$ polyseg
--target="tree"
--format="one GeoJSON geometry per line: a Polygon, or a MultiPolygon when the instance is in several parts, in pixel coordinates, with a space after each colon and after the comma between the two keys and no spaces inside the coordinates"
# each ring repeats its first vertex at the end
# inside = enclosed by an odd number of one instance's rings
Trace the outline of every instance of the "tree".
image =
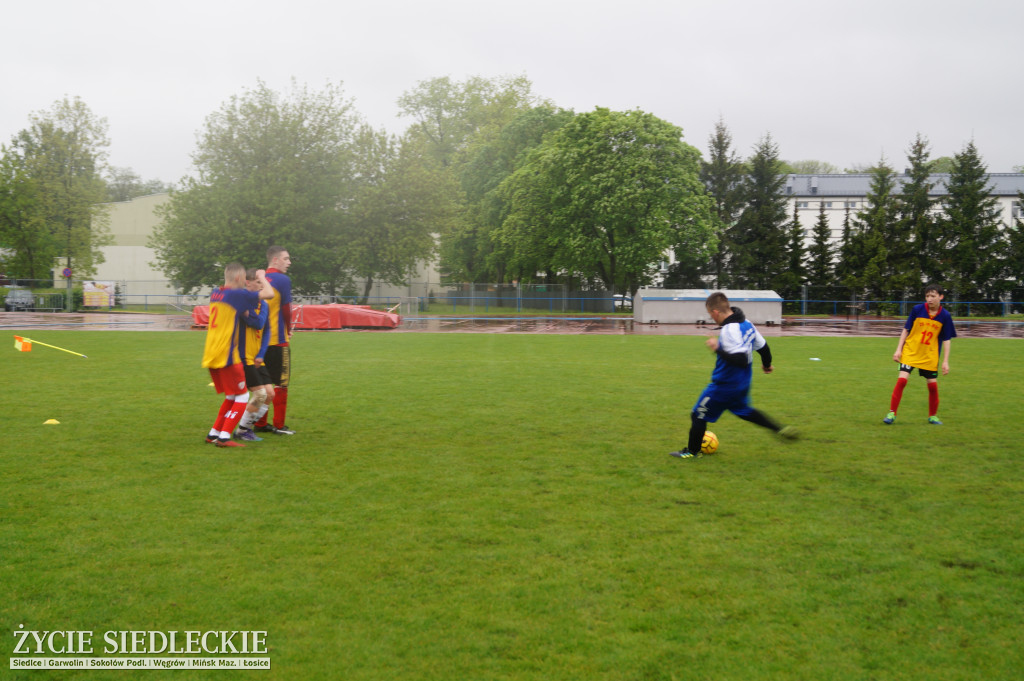
{"type": "Polygon", "coordinates": [[[377,281],[400,286],[413,274],[417,260],[432,259],[436,248],[434,233],[444,233],[456,210],[455,185],[445,182],[448,176],[431,167],[437,163],[426,154],[421,143],[408,137],[400,140],[364,125],[356,137],[356,170],[359,182],[347,213],[344,239],[351,272],[365,282],[361,302],[366,303],[373,285],[377,281]]]}
{"type": "Polygon", "coordinates": [[[1018,212],[1012,225],[1008,226],[1007,242],[1008,246],[1007,255],[1008,270],[1007,275],[1015,287],[1024,287],[1024,192],[1019,191],[1017,200],[1018,212]]]}
{"type": "Polygon", "coordinates": [[[947,174],[953,172],[954,162],[954,157],[944,156],[931,161],[929,167],[931,173],[938,174],[947,174]]]}
{"type": "Polygon", "coordinates": [[[835,272],[835,280],[837,284],[847,288],[856,289],[855,277],[863,257],[861,241],[854,229],[852,210],[848,204],[845,209],[841,240],[839,246],[839,257],[836,263],[835,272]]]}
{"type": "Polygon", "coordinates": [[[728,285],[737,288],[770,289],[788,265],[787,203],[783,190],[785,176],[780,172],[781,163],[777,146],[767,134],[755,148],[755,152],[748,164],[749,171],[743,185],[744,207],[736,223],[726,232],[731,251],[730,269],[728,275],[728,285]]]}
{"type": "Polygon", "coordinates": [[[893,245],[898,248],[893,257],[902,260],[901,266],[908,269],[908,286],[914,287],[923,278],[930,281],[939,279],[936,263],[935,219],[933,213],[935,200],[930,196],[935,183],[931,180],[933,162],[929,161],[928,140],[918,133],[908,152],[907,159],[909,163],[908,180],[904,182],[896,202],[897,218],[898,222],[896,239],[893,245]]]}
{"type": "Polygon", "coordinates": [[[89,277],[104,259],[101,248],[112,242],[108,230],[109,216],[101,204],[106,196],[102,176],[108,143],[106,120],[95,116],[84,102],[77,98],[70,100],[65,98],[54,104],[50,110],[30,115],[30,127],[18,133],[4,152],[4,179],[9,188],[8,201],[14,200],[15,213],[8,212],[4,224],[5,238],[16,251],[12,261],[20,272],[28,278],[49,277],[56,257],[79,277],[89,277]]]}
{"type": "Polygon", "coordinates": [[[799,220],[798,208],[794,207],[792,219],[788,226],[786,239],[787,265],[784,271],[777,275],[773,282],[772,286],[785,300],[794,300],[800,297],[802,287],[807,281],[806,251],[804,231],[799,220]]]}
{"type": "Polygon", "coordinates": [[[1000,212],[997,199],[992,195],[986,168],[972,141],[953,160],[953,166],[947,185],[947,193],[942,202],[943,215],[938,221],[938,251],[939,271],[960,300],[971,301],[996,298],[1003,289],[1006,265],[1004,236],[1001,232],[1000,212]]]}
{"type": "Polygon", "coordinates": [[[463,160],[473,138],[487,140],[491,139],[520,113],[543,103],[532,92],[532,83],[524,76],[506,77],[491,79],[475,76],[463,82],[453,82],[448,76],[418,82],[414,90],[404,93],[398,100],[400,113],[415,120],[409,131],[410,135],[422,137],[436,160],[446,167],[463,160]]]}
{"type": "Polygon", "coordinates": [[[161,210],[162,220],[151,238],[158,264],[176,285],[187,292],[205,285],[215,285],[223,278],[222,265],[235,260],[252,266],[264,264],[266,248],[274,243],[287,247],[295,263],[290,273],[296,293],[335,292],[350,280],[343,237],[344,211],[355,193],[352,142],[358,118],[339,86],[328,86],[316,93],[293,83],[292,91],[283,97],[260,82],[255,88],[233,97],[207,118],[192,159],[198,175],[187,178],[161,210]]]}
{"type": "Polygon", "coordinates": [[[838,167],[828,162],[816,160],[803,160],[799,161],[783,161],[783,165],[788,173],[812,175],[836,174],[840,172],[838,167]]]}
{"type": "Polygon", "coordinates": [[[110,167],[105,179],[107,190],[107,201],[114,202],[128,201],[134,198],[155,194],[168,192],[173,187],[159,180],[152,180],[144,181],[133,169],[126,167],[110,167]]]}
{"type": "Polygon", "coordinates": [[[512,255],[494,235],[508,214],[508,206],[498,190],[501,184],[524,160],[530,151],[541,143],[545,135],[561,127],[573,118],[573,112],[542,106],[523,112],[501,130],[492,141],[475,145],[459,169],[460,183],[466,199],[466,212],[463,220],[455,222],[453,228],[441,236],[441,270],[459,281],[484,282],[502,282],[522,278],[522,268],[535,272],[548,263],[535,263],[531,266],[521,264],[519,269],[512,267],[512,255]]]}
{"type": "Polygon", "coordinates": [[[0,159],[0,271],[17,278],[38,279],[47,275],[57,249],[54,235],[40,225],[37,219],[36,194],[36,185],[27,175],[21,157],[5,148],[0,159]]]}
{"type": "MultiPolygon", "coordinates": [[[[712,275],[716,288],[729,264],[732,249],[728,239],[729,230],[735,223],[744,205],[743,184],[745,169],[742,161],[732,148],[732,135],[720,118],[709,138],[708,161],[701,162],[701,178],[713,203],[715,222],[715,232],[719,243],[717,256],[703,264],[699,262],[693,262],[691,276],[681,277],[687,284],[695,286],[706,273],[712,275]]],[[[687,262],[693,260],[684,253],[678,252],[676,269],[686,267],[687,262]]]]}
{"type": "Polygon", "coordinates": [[[576,115],[572,121],[550,134],[519,169],[502,184],[503,194],[510,203],[510,211],[500,230],[500,238],[518,257],[531,260],[537,251],[550,253],[550,269],[601,283],[608,290],[634,292],[651,281],[656,267],[667,249],[686,240],[699,249],[693,257],[705,257],[714,244],[711,217],[711,204],[699,179],[699,152],[682,141],[680,128],[641,111],[617,112],[599,108],[592,112],[576,115]]]}
{"type": "Polygon", "coordinates": [[[845,284],[853,288],[859,289],[875,300],[885,299],[894,287],[894,283],[904,281],[899,272],[893,272],[898,265],[890,256],[890,249],[893,245],[897,223],[894,193],[896,186],[894,170],[883,159],[874,167],[869,192],[865,200],[865,208],[855,216],[852,237],[856,247],[854,251],[857,258],[851,265],[845,284]]]}
{"type": "Polygon", "coordinates": [[[835,249],[832,245],[831,236],[831,228],[826,211],[825,202],[821,201],[819,207],[818,217],[813,230],[813,241],[808,253],[808,267],[807,278],[811,285],[822,287],[831,287],[834,282],[834,267],[835,249]]]}

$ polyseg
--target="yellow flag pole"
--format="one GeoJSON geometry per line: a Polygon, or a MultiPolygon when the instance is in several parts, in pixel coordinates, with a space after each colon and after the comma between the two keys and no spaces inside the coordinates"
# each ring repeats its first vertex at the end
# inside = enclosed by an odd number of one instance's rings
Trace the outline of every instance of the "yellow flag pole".
{"type": "Polygon", "coordinates": [[[83,358],[87,358],[87,356],[81,353],[78,353],[67,349],[52,345],[32,339],[26,337],[22,337],[23,341],[29,342],[33,344],[47,347],[65,352],[82,357],[83,358]]]}

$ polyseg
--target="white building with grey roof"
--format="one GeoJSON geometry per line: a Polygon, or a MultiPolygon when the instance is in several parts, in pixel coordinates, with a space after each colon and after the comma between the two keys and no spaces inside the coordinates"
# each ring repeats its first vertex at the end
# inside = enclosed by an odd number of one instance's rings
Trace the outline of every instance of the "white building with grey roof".
{"type": "MultiPolygon", "coordinates": [[[[798,216],[809,245],[813,240],[812,233],[822,206],[830,225],[833,243],[841,243],[843,225],[847,210],[853,216],[865,209],[872,178],[872,174],[845,174],[811,175],[791,174],[787,176],[784,191],[788,201],[788,214],[798,216]]],[[[987,184],[991,189],[990,195],[997,199],[1001,212],[1001,220],[1004,225],[1010,225],[1023,215],[1019,192],[1024,192],[1024,173],[999,173],[987,175],[987,184]]],[[[947,186],[950,174],[933,174],[929,177],[933,185],[930,194],[934,199],[941,199],[948,194],[947,186]]],[[[909,176],[904,173],[894,176],[896,187],[893,193],[898,193],[901,186],[909,180],[909,176]]],[[[934,209],[937,215],[942,212],[941,202],[936,202],[934,209]]]]}

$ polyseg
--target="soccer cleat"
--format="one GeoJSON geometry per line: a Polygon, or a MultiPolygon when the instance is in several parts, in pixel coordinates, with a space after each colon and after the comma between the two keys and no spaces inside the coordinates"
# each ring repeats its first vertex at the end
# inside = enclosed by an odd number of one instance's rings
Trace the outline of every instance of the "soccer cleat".
{"type": "Polygon", "coordinates": [[[295,431],[288,429],[286,425],[280,428],[273,427],[270,432],[280,435],[291,435],[295,434],[295,431]]]}
{"type": "Polygon", "coordinates": [[[250,429],[239,427],[236,435],[239,440],[254,442],[264,441],[262,440],[264,439],[258,436],[250,429]]]}
{"type": "Polygon", "coordinates": [[[272,425],[268,424],[257,426],[254,429],[255,432],[265,432],[272,433],[276,430],[272,425]]]}
{"type": "Polygon", "coordinates": [[[942,421],[939,420],[938,417],[933,415],[929,417],[928,422],[931,425],[943,425],[942,421]]]}
{"type": "Polygon", "coordinates": [[[799,433],[798,429],[794,426],[789,425],[781,428],[778,432],[779,437],[786,440],[795,440],[799,438],[799,433]]]}
{"type": "Polygon", "coordinates": [[[894,423],[896,415],[894,411],[890,411],[883,420],[883,424],[890,425],[894,423]]]}
{"type": "Polygon", "coordinates": [[[217,447],[243,447],[246,446],[242,443],[231,440],[223,440],[219,439],[215,442],[217,447]]]}
{"type": "Polygon", "coordinates": [[[218,442],[218,438],[215,436],[207,435],[205,439],[205,442],[210,444],[214,444],[218,442]]]}
{"type": "Polygon", "coordinates": [[[695,458],[699,458],[703,455],[699,452],[695,454],[690,452],[687,447],[679,451],[670,452],[670,456],[686,459],[695,458]]]}

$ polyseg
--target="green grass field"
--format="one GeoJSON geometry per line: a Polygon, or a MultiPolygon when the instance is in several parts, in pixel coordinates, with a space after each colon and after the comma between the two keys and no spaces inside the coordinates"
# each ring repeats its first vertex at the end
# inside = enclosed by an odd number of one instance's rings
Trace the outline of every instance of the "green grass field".
{"type": "MultiPolygon", "coordinates": [[[[127,630],[266,630],[272,670],[228,672],[232,678],[383,680],[533,679],[884,680],[1021,679],[1024,660],[1023,410],[1016,368],[1024,361],[1024,341],[1013,339],[955,339],[951,374],[940,378],[942,427],[928,426],[924,380],[912,377],[896,426],[881,425],[896,376],[892,338],[770,338],[777,371],[754,376],[753,403],[779,420],[800,425],[804,438],[789,445],[729,414],[712,427],[722,442],[717,455],[687,462],[666,455],[684,442],[691,408],[714,363],[699,337],[377,333],[306,333],[296,336],[289,424],[299,434],[223,451],[201,442],[220,404],[199,364],[203,333],[39,331],[32,338],[87,354],[88,360],[45,348],[16,353],[9,334],[0,352],[6,408],[0,434],[0,678],[135,679],[126,671],[33,672],[8,669],[16,630],[93,630],[127,630]]],[[[176,671],[173,679],[225,678],[224,672],[176,671]]]]}

